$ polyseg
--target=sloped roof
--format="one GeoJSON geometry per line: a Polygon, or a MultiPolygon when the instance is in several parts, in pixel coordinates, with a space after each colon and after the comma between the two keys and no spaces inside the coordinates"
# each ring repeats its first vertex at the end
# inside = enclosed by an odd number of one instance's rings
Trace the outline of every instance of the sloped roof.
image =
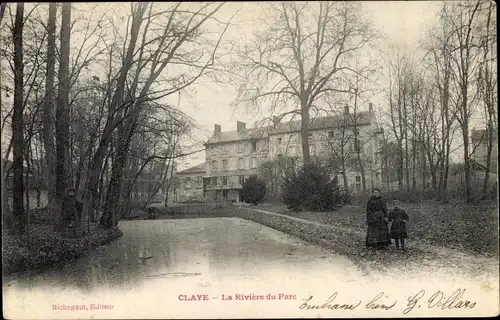
{"type": "Polygon", "coordinates": [[[206,172],[206,163],[204,162],[195,166],[184,170],[176,173],[177,175],[182,174],[202,173],[204,173],[206,172]]]}
{"type": "MultiPolygon", "coordinates": [[[[282,122],[273,127],[272,126],[266,127],[245,129],[238,133],[237,130],[221,132],[219,135],[211,137],[207,142],[207,144],[211,144],[234,141],[256,139],[262,139],[274,134],[296,132],[300,131],[301,124],[301,120],[296,120],[292,121],[282,122]]],[[[343,115],[331,116],[312,118],[310,122],[309,130],[316,130],[339,127],[343,123],[344,117],[343,115]]],[[[357,115],[357,125],[369,125],[371,122],[371,116],[369,112],[359,112],[357,115]]],[[[348,125],[354,125],[354,120],[351,113],[350,115],[348,125]]]]}
{"type": "MultiPolygon", "coordinates": [[[[314,118],[310,120],[309,130],[316,130],[332,128],[338,127],[343,124],[344,119],[344,115],[335,115],[333,116],[329,116],[314,118]]],[[[300,131],[301,124],[301,120],[295,120],[278,124],[274,130],[273,130],[272,134],[292,132],[300,131]]],[[[369,112],[360,112],[356,114],[357,119],[356,124],[359,125],[369,125],[371,121],[371,117],[369,112]]],[[[354,119],[352,114],[349,114],[348,125],[354,125],[354,119]]]]}
{"type": "Polygon", "coordinates": [[[208,141],[209,144],[214,143],[234,141],[267,138],[269,134],[269,127],[265,127],[261,128],[255,128],[245,129],[238,133],[237,130],[221,132],[218,136],[212,136],[208,141]]]}

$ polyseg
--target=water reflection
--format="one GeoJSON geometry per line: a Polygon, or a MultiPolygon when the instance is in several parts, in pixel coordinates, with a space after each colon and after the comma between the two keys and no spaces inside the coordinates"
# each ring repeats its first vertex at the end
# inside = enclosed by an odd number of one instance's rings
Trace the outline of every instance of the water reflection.
{"type": "Polygon", "coordinates": [[[201,287],[210,287],[216,282],[244,279],[263,280],[271,277],[282,276],[283,282],[291,278],[291,273],[301,274],[318,267],[318,263],[324,263],[324,268],[331,267],[332,260],[325,259],[325,252],[316,247],[306,246],[301,242],[276,231],[252,222],[229,218],[199,219],[148,221],[131,221],[119,223],[124,234],[122,238],[89,253],[76,260],[69,262],[63,267],[54,267],[35,273],[26,273],[20,278],[17,288],[30,289],[44,287],[57,287],[61,289],[77,289],[88,293],[104,287],[113,290],[130,290],[146,286],[149,282],[170,281],[182,278],[201,287]]]}
{"type": "MultiPolygon", "coordinates": [[[[132,221],[119,224],[125,235],[116,241],[62,267],[55,267],[22,276],[18,282],[9,287],[4,287],[4,312],[12,318],[64,319],[101,318],[235,318],[255,317],[256,310],[266,312],[258,315],[264,317],[330,317],[339,315],[327,310],[310,313],[298,313],[299,301],[272,301],[250,302],[238,301],[231,304],[222,300],[222,295],[283,293],[297,295],[298,299],[313,295],[317,301],[324,301],[334,292],[339,292],[343,301],[356,301],[362,298],[372,298],[383,290],[392,299],[406,299],[404,294],[415,293],[423,288],[430,293],[440,290],[452,291],[458,288],[467,288],[467,298],[481,300],[485,307],[498,305],[498,278],[495,273],[496,281],[465,279],[456,274],[420,272],[413,277],[403,271],[401,276],[394,272],[366,276],[344,257],[328,253],[316,246],[310,246],[292,237],[249,221],[225,218],[159,221],[132,221]],[[113,310],[92,311],[76,313],[51,310],[54,304],[88,304],[100,303],[114,306],[113,310]],[[179,295],[208,294],[211,300],[201,303],[180,301],[179,295]]],[[[402,315],[395,311],[375,316],[394,317],[402,315]]],[[[374,315],[363,311],[355,316],[368,317],[374,315]]]]}

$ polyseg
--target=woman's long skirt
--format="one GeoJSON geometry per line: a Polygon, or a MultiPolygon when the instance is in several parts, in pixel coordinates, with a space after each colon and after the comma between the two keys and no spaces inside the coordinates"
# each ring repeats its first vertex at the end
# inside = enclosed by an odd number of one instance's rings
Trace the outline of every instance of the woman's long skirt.
{"type": "Polygon", "coordinates": [[[369,219],[368,224],[368,228],[366,240],[366,246],[383,246],[391,244],[391,235],[389,231],[388,224],[384,221],[385,216],[383,212],[374,212],[369,219]]]}

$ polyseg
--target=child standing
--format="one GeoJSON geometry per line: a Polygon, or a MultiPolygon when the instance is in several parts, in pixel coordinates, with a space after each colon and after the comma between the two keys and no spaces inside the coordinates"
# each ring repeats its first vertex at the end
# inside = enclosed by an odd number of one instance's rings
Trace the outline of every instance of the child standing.
{"type": "Polygon", "coordinates": [[[389,212],[389,221],[392,221],[391,230],[391,236],[395,241],[397,250],[399,248],[401,242],[401,247],[404,251],[405,245],[404,239],[408,237],[407,233],[406,224],[409,218],[405,210],[401,209],[399,200],[394,200],[393,203],[394,209],[389,212]]]}

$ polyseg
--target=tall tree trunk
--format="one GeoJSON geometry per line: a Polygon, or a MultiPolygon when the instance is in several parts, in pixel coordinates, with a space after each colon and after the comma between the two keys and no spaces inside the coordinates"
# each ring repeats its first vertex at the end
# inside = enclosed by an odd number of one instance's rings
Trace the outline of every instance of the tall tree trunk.
{"type": "Polygon", "coordinates": [[[30,194],[31,189],[30,178],[30,173],[32,169],[31,164],[31,162],[32,158],[30,153],[31,149],[31,138],[29,138],[27,143],[26,156],[25,154],[26,160],[26,170],[27,168],[25,175],[25,194],[26,200],[25,204],[27,221],[26,227],[28,239],[28,243],[31,244],[31,226],[30,211],[31,207],[30,194]]]}
{"type": "Polygon", "coordinates": [[[70,44],[71,14],[71,3],[62,3],[62,16],[60,36],[61,42],[59,72],[59,86],[56,116],[56,152],[57,156],[56,163],[56,209],[58,222],[56,230],[62,229],[62,221],[63,215],[62,208],[63,200],[67,192],[68,187],[69,169],[69,91],[70,87],[69,68],[70,44]]]}
{"type": "Polygon", "coordinates": [[[496,41],[490,41],[490,31],[491,17],[493,9],[493,4],[489,3],[488,14],[486,29],[486,39],[484,47],[484,53],[483,60],[485,61],[483,85],[483,98],[487,119],[487,148],[486,167],[484,179],[483,181],[482,196],[485,200],[489,194],[489,181],[492,162],[492,158],[494,139],[494,118],[495,114],[494,105],[494,88],[492,82],[492,72],[493,70],[491,61],[488,61],[488,55],[491,44],[496,44],[496,41]]]}
{"type": "MultiPolygon", "coordinates": [[[[136,113],[129,117],[124,127],[123,133],[120,137],[117,148],[116,156],[113,162],[111,173],[111,177],[108,185],[104,211],[99,224],[106,228],[111,228],[116,227],[118,214],[121,209],[118,204],[121,196],[124,169],[127,161],[129,148],[131,140],[136,128],[137,122],[138,112],[131,110],[136,113]]],[[[139,105],[134,107],[139,108],[139,105]]]]}
{"type": "Polygon", "coordinates": [[[47,63],[45,97],[43,104],[43,137],[45,152],[45,169],[44,171],[46,184],[48,192],[48,210],[51,212],[56,212],[54,205],[55,191],[55,183],[56,171],[54,127],[54,87],[55,65],[55,49],[57,4],[55,3],[49,3],[49,15],[47,29],[48,33],[47,48],[47,63]]]}
{"type": "Polygon", "coordinates": [[[403,95],[403,114],[404,118],[403,123],[404,123],[403,127],[404,137],[404,167],[405,171],[406,189],[407,192],[410,192],[410,175],[409,160],[410,162],[408,143],[408,133],[409,129],[408,122],[408,115],[407,96],[407,92],[408,92],[406,83],[404,84],[403,95]]]}
{"type": "Polygon", "coordinates": [[[173,174],[174,166],[174,161],[173,159],[168,162],[167,171],[167,180],[165,189],[164,206],[167,207],[168,205],[169,195],[169,191],[171,186],[173,174]],[[170,170],[170,174],[169,172],[170,170]]]}
{"type": "MultiPolygon", "coordinates": [[[[381,157],[383,158],[383,171],[385,172],[387,189],[389,191],[391,188],[391,183],[392,177],[389,169],[388,156],[387,154],[381,153],[381,157]]],[[[383,138],[383,142],[384,150],[387,151],[388,149],[388,145],[386,137],[383,134],[382,140],[383,138]]]]}
{"type": "Polygon", "coordinates": [[[92,208],[90,218],[92,222],[97,222],[97,217],[102,208],[104,201],[106,185],[107,185],[107,178],[109,162],[109,155],[107,155],[104,162],[103,167],[100,169],[98,177],[98,185],[96,189],[96,193],[94,203],[92,204],[92,208]]]}
{"type": "Polygon", "coordinates": [[[0,23],[3,19],[4,15],[7,4],[8,3],[1,3],[0,6],[0,23]]]}
{"type": "Polygon", "coordinates": [[[24,111],[24,91],[23,87],[24,77],[23,46],[24,3],[18,3],[17,6],[13,33],[14,51],[14,68],[15,72],[14,77],[14,101],[12,121],[13,162],[13,192],[12,196],[13,202],[14,230],[17,234],[21,234],[25,233],[26,227],[26,215],[24,205],[24,137],[23,133],[24,125],[23,115],[24,111]]]}
{"type": "Polygon", "coordinates": [[[305,102],[301,102],[301,142],[302,152],[304,164],[312,162],[311,161],[309,146],[309,135],[308,137],[309,131],[309,108],[307,107],[305,102]]]}
{"type": "Polygon", "coordinates": [[[88,150],[83,152],[82,151],[80,152],[79,159],[76,171],[76,176],[74,188],[79,191],[81,182],[81,177],[85,167],[85,158],[86,160],[88,150]]]}
{"type": "Polygon", "coordinates": [[[130,41],[127,50],[126,55],[121,68],[114,93],[109,107],[107,120],[104,128],[103,135],[93,159],[86,189],[86,193],[89,198],[84,203],[83,213],[86,215],[92,216],[97,208],[97,203],[99,199],[99,195],[97,189],[99,181],[99,174],[103,164],[109,144],[112,139],[112,134],[114,130],[114,124],[116,120],[114,116],[116,109],[121,106],[124,101],[125,84],[129,71],[132,66],[134,53],[136,49],[136,45],[141,25],[143,21],[143,16],[148,6],[149,5],[145,5],[133,13],[130,34],[130,41]]]}
{"type": "Polygon", "coordinates": [[[363,150],[359,138],[357,122],[357,94],[358,96],[357,89],[355,91],[353,117],[354,121],[354,143],[355,151],[357,159],[359,171],[361,175],[362,185],[363,194],[366,194],[367,190],[366,189],[366,181],[365,170],[361,154],[363,150]]]}
{"type": "Polygon", "coordinates": [[[408,192],[410,192],[410,170],[409,165],[408,140],[405,134],[405,141],[404,152],[405,162],[404,160],[405,166],[405,172],[406,190],[408,192]]]}
{"type": "Polygon", "coordinates": [[[450,155],[450,145],[448,141],[447,145],[444,162],[444,170],[443,185],[443,189],[442,200],[446,200],[447,196],[446,194],[447,190],[449,173],[450,155]]]}
{"type": "Polygon", "coordinates": [[[411,146],[412,144],[412,186],[413,192],[416,192],[417,188],[416,173],[416,165],[417,167],[416,161],[416,157],[417,153],[415,140],[413,137],[412,141],[411,146]]]}
{"type": "MultiPolygon", "coordinates": [[[[422,142],[420,156],[421,169],[422,179],[422,191],[426,191],[427,189],[427,176],[428,172],[427,170],[428,168],[426,158],[425,149],[423,145],[423,139],[422,142]]],[[[429,167],[433,168],[432,167],[432,163],[429,163],[429,167]]]]}
{"type": "Polygon", "coordinates": [[[348,195],[349,193],[348,183],[347,178],[345,162],[343,160],[341,164],[342,171],[343,185],[345,194],[348,195]]]}
{"type": "Polygon", "coordinates": [[[486,163],[486,167],[485,174],[483,182],[482,194],[484,199],[488,198],[489,191],[488,193],[489,187],[489,182],[491,167],[491,163],[493,144],[493,128],[489,126],[488,126],[487,130],[488,130],[487,152],[486,163]]]}
{"type": "Polygon", "coordinates": [[[463,150],[464,164],[465,184],[466,198],[466,202],[470,202],[472,201],[471,178],[471,171],[469,151],[469,141],[468,128],[468,124],[464,124],[463,127],[463,150]]]}
{"type": "Polygon", "coordinates": [[[111,171],[111,177],[107,189],[104,211],[103,215],[99,223],[104,227],[109,229],[115,227],[117,222],[116,217],[118,204],[120,197],[122,183],[123,171],[127,156],[128,143],[124,140],[127,138],[122,138],[119,144],[119,149],[117,152],[111,171]]]}
{"type": "Polygon", "coordinates": [[[169,164],[167,163],[167,159],[163,162],[163,166],[159,181],[156,184],[153,188],[153,191],[149,196],[146,202],[146,206],[150,204],[150,203],[158,193],[160,188],[166,184],[168,177],[169,164]]]}
{"type": "MultiPolygon", "coordinates": [[[[444,166],[443,167],[443,173],[440,175],[439,188],[438,187],[437,175],[438,167],[442,165],[439,163],[435,163],[433,162],[431,153],[432,151],[428,147],[427,154],[427,160],[429,163],[429,169],[431,178],[431,182],[432,190],[440,192],[441,185],[442,181],[441,182],[441,177],[444,176],[444,166]]],[[[431,144],[429,142],[428,145],[430,148],[431,144]]],[[[438,196],[439,198],[439,194],[438,192],[438,196]]]]}

